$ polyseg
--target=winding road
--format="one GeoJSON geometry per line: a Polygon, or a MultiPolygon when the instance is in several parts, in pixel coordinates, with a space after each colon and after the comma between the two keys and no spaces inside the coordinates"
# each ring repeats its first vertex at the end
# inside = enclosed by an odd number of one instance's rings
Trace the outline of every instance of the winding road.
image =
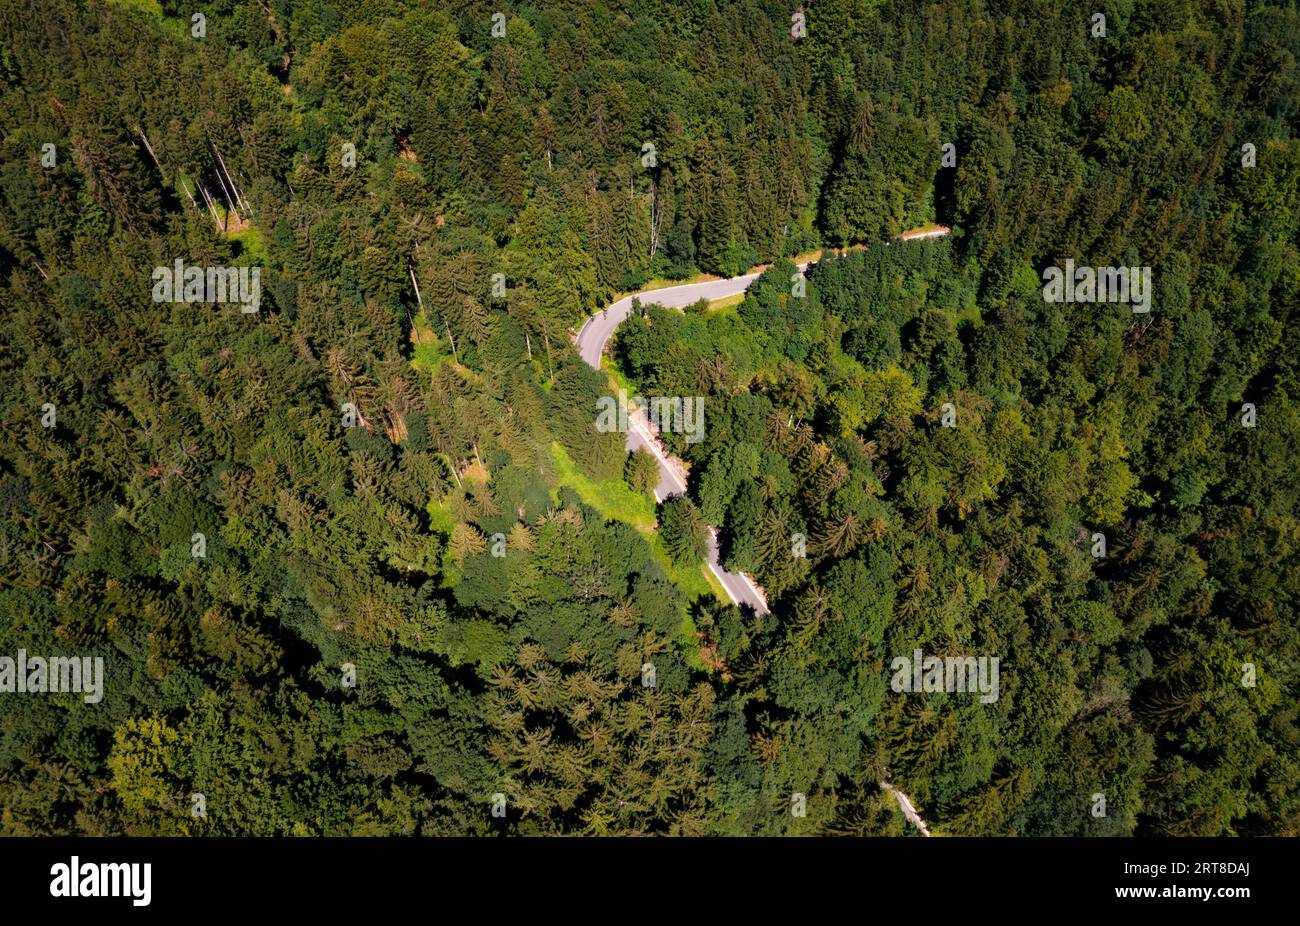
{"type": "MultiPolygon", "coordinates": [[[[703,299],[714,301],[744,292],[761,273],[756,272],[736,277],[685,284],[635,293],[616,301],[601,312],[589,317],[577,334],[576,345],[584,361],[598,371],[604,349],[617,327],[631,312],[633,299],[638,298],[648,304],[657,304],[670,308],[682,308],[703,299]]],[[[655,457],[659,465],[659,480],[654,492],[658,501],[687,492],[687,469],[681,461],[666,453],[642,410],[638,410],[629,414],[627,446],[630,451],[645,449],[655,457]]],[[[719,561],[716,529],[711,528],[707,564],[735,604],[748,606],[761,615],[769,612],[763,591],[747,575],[725,571],[719,561]]],[[[936,226],[903,233],[899,240],[940,236],[948,233],[948,227],[936,226]]],[[[804,262],[797,265],[800,272],[805,271],[812,262],[804,262]]]]}
{"type": "MultiPolygon", "coordinates": [[[[647,304],[657,304],[671,308],[682,308],[703,299],[711,301],[725,298],[745,291],[761,274],[751,273],[726,279],[704,281],[639,292],[620,299],[601,312],[589,317],[577,334],[576,345],[584,361],[598,371],[604,349],[619,324],[629,316],[634,297],[647,304]]],[[[645,449],[655,457],[659,465],[659,480],[654,492],[658,501],[687,491],[687,472],[683,463],[665,451],[641,409],[629,413],[627,443],[628,450],[645,449]]],[[[766,614],[769,610],[763,592],[746,574],[727,572],[720,564],[716,528],[710,528],[707,564],[735,604],[748,606],[757,613],[766,614]]],[[[895,796],[905,818],[925,836],[930,836],[928,828],[906,794],[883,780],[879,787],[895,796]]],[[[947,235],[951,229],[943,226],[931,226],[902,233],[896,240],[909,240],[947,235]]],[[[803,273],[814,261],[796,264],[803,273]]]]}
{"type": "MultiPolygon", "coordinates": [[[[634,298],[671,308],[681,308],[703,299],[712,301],[743,292],[760,274],[753,273],[733,278],[686,284],[643,292],[624,297],[588,319],[578,333],[576,345],[584,361],[598,371],[604,348],[617,327],[630,314],[634,298]]],[[[684,464],[666,452],[651,427],[642,409],[628,413],[627,450],[645,449],[655,457],[659,465],[659,479],[654,493],[657,501],[687,492],[687,476],[684,464]]],[[[763,591],[747,575],[727,571],[720,564],[716,529],[710,528],[707,563],[734,604],[747,606],[761,615],[769,612],[763,591]]]]}

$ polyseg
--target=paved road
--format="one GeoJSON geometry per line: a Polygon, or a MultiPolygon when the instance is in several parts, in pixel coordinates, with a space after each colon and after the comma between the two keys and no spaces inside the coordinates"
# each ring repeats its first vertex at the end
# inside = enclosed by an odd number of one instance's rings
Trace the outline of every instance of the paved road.
{"type": "MultiPolygon", "coordinates": [[[[577,345],[584,360],[595,369],[599,369],[601,356],[606,344],[616,328],[630,313],[633,298],[640,297],[644,304],[659,304],[667,307],[682,308],[703,298],[711,301],[728,297],[744,291],[760,274],[753,273],[736,277],[685,284],[633,294],[617,301],[601,312],[590,317],[579,331],[577,345]]],[[[941,226],[904,232],[898,240],[909,240],[946,235],[950,229],[941,226]]],[[[798,264],[800,270],[806,270],[810,262],[798,264]]]]}
{"type": "MultiPolygon", "coordinates": [[[[633,299],[639,296],[644,303],[680,309],[701,299],[717,300],[743,292],[760,274],[752,273],[736,277],[685,284],[648,291],[623,298],[588,319],[577,334],[577,346],[584,361],[594,369],[600,370],[600,362],[605,346],[617,327],[630,313],[633,299]]],[[[650,427],[643,412],[629,414],[628,450],[644,448],[653,454],[659,463],[660,475],[655,494],[658,501],[686,492],[686,472],[683,464],[665,452],[650,427]]],[[[748,605],[761,615],[769,612],[763,592],[748,576],[724,570],[718,560],[717,531],[710,528],[708,567],[720,581],[734,603],[748,605]]],[[[904,240],[945,235],[950,229],[940,226],[906,232],[898,237],[904,240]]],[[[806,270],[810,263],[799,263],[799,271],[806,270]]]]}
{"type": "Polygon", "coordinates": [[[910,800],[908,796],[888,782],[882,781],[878,783],[882,789],[894,795],[906,819],[914,825],[926,838],[931,835],[928,828],[910,800]]]}
{"type": "Polygon", "coordinates": [[[624,297],[601,312],[590,317],[579,332],[577,345],[584,360],[593,368],[599,369],[601,355],[605,345],[615,329],[630,313],[633,298],[639,296],[644,303],[674,308],[684,307],[702,299],[715,300],[743,292],[760,274],[749,274],[743,276],[668,287],[624,297]]]}
{"type": "MultiPolygon", "coordinates": [[[[647,449],[659,462],[659,481],[654,491],[658,501],[674,495],[685,494],[687,487],[685,466],[665,452],[641,410],[629,413],[628,450],[647,449]]],[[[702,299],[715,300],[743,292],[760,274],[750,274],[731,278],[675,286],[639,294],[645,303],[674,307],[684,307],[702,299]]],[[[616,328],[630,314],[633,296],[628,296],[589,318],[577,335],[577,346],[585,362],[598,371],[604,347],[616,328]]],[[[710,528],[707,564],[736,605],[747,605],[761,615],[769,612],[762,590],[746,575],[725,570],[720,564],[716,529],[710,528]]]]}

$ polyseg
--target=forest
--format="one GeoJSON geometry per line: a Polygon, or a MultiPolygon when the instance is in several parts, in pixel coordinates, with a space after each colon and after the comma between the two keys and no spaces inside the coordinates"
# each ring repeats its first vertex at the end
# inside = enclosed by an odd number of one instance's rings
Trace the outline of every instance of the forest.
{"type": "Polygon", "coordinates": [[[818,0],[425,0],[0,0],[0,654],[103,657],[103,697],[0,692],[0,835],[918,835],[884,781],[906,793],[935,836],[1300,835],[1300,349],[1300,10],[1277,0],[818,0]],[[656,502],[654,460],[594,426],[597,400],[622,388],[707,401],[703,440],[662,435],[690,470],[687,494],[656,502]],[[894,692],[890,662],[915,653],[1000,658],[999,697],[894,692]],[[1151,268],[1150,308],[1044,299],[1044,271],[1076,264],[1151,268]],[[174,263],[257,272],[258,302],[156,299],[154,270],[174,263]],[[643,291],[597,372],[574,349],[575,331],[618,297],[643,291]],[[675,309],[655,304],[655,287],[751,272],[762,272],[743,297],[675,309]],[[750,574],[766,593],[770,614],[734,606],[705,564],[711,524],[725,568],[750,574]],[[939,225],[951,235],[898,241],[901,232],[939,225]]]}

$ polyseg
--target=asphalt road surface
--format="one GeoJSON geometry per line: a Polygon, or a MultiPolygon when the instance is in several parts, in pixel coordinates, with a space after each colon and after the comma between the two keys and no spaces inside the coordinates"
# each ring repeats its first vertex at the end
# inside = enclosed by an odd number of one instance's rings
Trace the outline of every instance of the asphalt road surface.
{"type": "MultiPolygon", "coordinates": [[[[627,296],[590,317],[577,334],[577,346],[584,361],[598,371],[604,349],[617,326],[630,315],[633,298],[639,297],[644,304],[657,304],[672,308],[681,308],[703,299],[713,301],[743,292],[760,274],[753,273],[730,278],[678,285],[627,296]]],[[[658,501],[687,491],[686,472],[682,463],[666,453],[652,431],[642,411],[629,414],[628,450],[644,448],[654,455],[659,464],[659,479],[655,492],[658,501]]],[[[718,562],[717,530],[710,528],[708,566],[719,580],[734,603],[748,606],[761,615],[769,611],[761,590],[745,574],[728,572],[718,562]]],[[[941,236],[948,232],[948,228],[939,227],[905,232],[900,239],[941,236]]],[[[800,271],[806,270],[808,263],[798,264],[800,271]]]]}
{"type": "MultiPolygon", "coordinates": [[[[643,411],[638,410],[629,414],[627,444],[628,450],[647,449],[659,462],[659,480],[655,490],[656,499],[660,501],[674,495],[685,494],[687,486],[685,469],[680,462],[666,453],[652,431],[643,411]]],[[[702,299],[715,300],[743,292],[760,274],[749,274],[727,279],[680,285],[639,294],[645,304],[658,304],[668,307],[684,307],[702,299]]],[[[604,347],[616,328],[630,314],[633,296],[628,296],[590,317],[578,334],[577,346],[585,362],[598,371],[604,347]]],[[[764,595],[748,576],[726,570],[720,565],[716,529],[710,528],[707,564],[736,605],[746,605],[761,614],[769,613],[764,595]]]]}

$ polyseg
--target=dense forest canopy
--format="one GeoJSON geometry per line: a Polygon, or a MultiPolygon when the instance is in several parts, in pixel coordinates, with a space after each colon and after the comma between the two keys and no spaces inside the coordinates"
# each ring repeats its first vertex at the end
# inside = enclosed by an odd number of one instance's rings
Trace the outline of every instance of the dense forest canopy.
{"type": "Polygon", "coordinates": [[[102,656],[104,697],[0,695],[0,832],[14,834],[912,834],[884,780],[905,791],[936,833],[985,835],[1290,834],[1300,833],[1300,519],[1300,398],[1295,331],[1300,280],[1300,14],[1291,3],[1236,0],[1058,0],[666,0],[508,4],[404,0],[0,0],[0,654],[102,656]],[[663,435],[690,468],[688,494],[656,504],[654,463],[592,425],[595,403],[620,386],[708,401],[704,440],[663,435]],[[667,310],[645,292],[599,372],[581,362],[571,333],[620,293],[767,267],[743,299],[667,310]],[[1000,696],[895,693],[891,663],[915,654],[998,656],[1000,696]],[[1151,269],[1150,307],[1044,299],[1044,271],[1067,264],[1151,269]],[[187,266],[257,269],[258,306],[154,298],[155,269],[187,266]],[[724,564],[765,588],[770,614],[735,608],[703,565],[713,524],[724,564]],[[885,242],[930,222],[952,228],[947,237],[885,242]],[[796,294],[796,259],[826,247],[796,294]]]}

